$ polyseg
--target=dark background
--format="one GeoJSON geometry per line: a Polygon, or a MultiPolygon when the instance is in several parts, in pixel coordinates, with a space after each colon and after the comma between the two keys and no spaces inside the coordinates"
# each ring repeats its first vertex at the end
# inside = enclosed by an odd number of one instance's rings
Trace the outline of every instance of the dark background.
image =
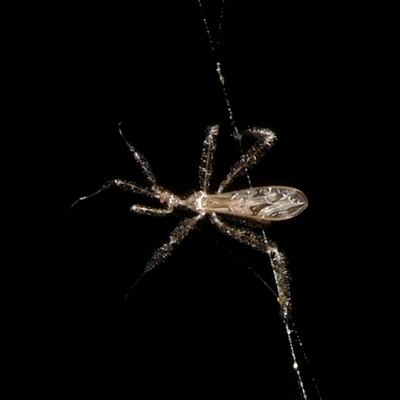
{"type": "MultiPolygon", "coordinates": [[[[126,302],[122,298],[143,269],[154,248],[163,244],[184,213],[158,218],[129,213],[131,204],[153,204],[143,197],[114,189],[67,209],[77,198],[97,190],[108,179],[121,178],[147,184],[118,132],[119,121],[128,140],[146,156],[160,184],[181,196],[198,189],[198,165],[206,126],[221,123],[211,190],[215,190],[240,153],[230,134],[227,112],[197,2],[154,2],[141,6],[69,10],[70,18],[60,17],[61,32],[55,64],[62,66],[54,90],[65,94],[58,106],[57,134],[62,136],[63,168],[60,175],[62,206],[62,236],[57,240],[60,255],[51,289],[61,302],[56,314],[59,319],[61,374],[67,381],[68,391],[83,384],[88,394],[108,390],[134,396],[145,388],[148,397],[170,394],[190,398],[202,392],[227,398],[242,391],[245,398],[298,399],[288,346],[276,299],[246,267],[253,268],[274,287],[269,258],[223,235],[205,218],[162,265],[143,279],[126,302]]],[[[364,216],[360,195],[366,190],[365,163],[367,156],[365,123],[369,89],[365,68],[369,61],[372,38],[366,31],[372,10],[319,6],[306,9],[304,5],[279,7],[251,1],[239,5],[226,2],[219,55],[234,116],[240,130],[248,126],[265,126],[277,132],[278,142],[250,173],[253,185],[287,185],[302,189],[309,199],[309,208],[295,219],[268,226],[265,231],[287,255],[292,278],[293,317],[310,363],[301,369],[316,378],[323,399],[375,399],[374,366],[371,345],[371,308],[366,300],[378,296],[366,284],[366,253],[370,250],[372,230],[364,216]]],[[[219,3],[203,2],[213,33],[219,13],[219,3]]],[[[247,187],[246,179],[239,179],[231,189],[247,187]]],[[[316,398],[313,387],[308,386],[310,399],[316,398]]]]}

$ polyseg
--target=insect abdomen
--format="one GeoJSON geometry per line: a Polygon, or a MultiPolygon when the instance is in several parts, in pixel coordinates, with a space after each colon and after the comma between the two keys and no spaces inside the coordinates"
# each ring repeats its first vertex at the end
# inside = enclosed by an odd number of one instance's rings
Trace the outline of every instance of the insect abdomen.
{"type": "Polygon", "coordinates": [[[228,192],[215,195],[207,195],[203,197],[201,202],[203,211],[210,213],[215,212],[256,220],[260,222],[265,221],[273,221],[290,219],[298,215],[309,205],[306,196],[299,190],[294,188],[281,186],[270,186],[268,187],[260,187],[232,192],[228,192]]]}

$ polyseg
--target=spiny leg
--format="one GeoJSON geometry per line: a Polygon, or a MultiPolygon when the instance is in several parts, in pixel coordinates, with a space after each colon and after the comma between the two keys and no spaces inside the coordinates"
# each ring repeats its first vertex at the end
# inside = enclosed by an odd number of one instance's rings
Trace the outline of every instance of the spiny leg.
{"type": "Polygon", "coordinates": [[[250,135],[254,136],[258,139],[248,151],[240,157],[239,161],[235,163],[228,174],[219,187],[217,193],[222,193],[227,186],[232,183],[233,180],[245,173],[260,160],[266,150],[271,147],[276,139],[276,136],[274,132],[266,128],[249,128],[238,133],[240,135],[250,135]]]}
{"type": "Polygon", "coordinates": [[[289,272],[286,267],[286,260],[283,254],[278,248],[276,244],[262,235],[258,234],[249,228],[243,227],[232,226],[223,221],[214,213],[210,215],[212,222],[224,233],[241,242],[248,245],[261,252],[267,253],[270,259],[278,294],[278,300],[280,307],[282,317],[285,322],[290,315],[291,307],[290,282],[290,277],[289,272]]]}
{"type": "Polygon", "coordinates": [[[157,265],[161,263],[170,255],[174,248],[176,246],[187,236],[190,231],[196,224],[199,220],[203,218],[205,214],[198,214],[194,217],[185,219],[180,222],[174,230],[170,234],[168,242],[164,244],[160,247],[154,251],[147,264],[144,270],[131,287],[125,297],[126,299],[130,292],[142,278],[144,275],[154,269],[157,265]]]}
{"type": "Polygon", "coordinates": [[[209,126],[206,131],[206,137],[203,143],[202,153],[201,160],[199,168],[199,176],[200,188],[204,193],[208,193],[213,166],[213,160],[216,147],[216,138],[219,132],[219,125],[215,125],[213,126],[209,126]]]}
{"type": "Polygon", "coordinates": [[[115,186],[124,190],[145,195],[149,197],[157,198],[159,197],[157,193],[150,190],[142,187],[132,182],[125,180],[118,179],[114,179],[104,183],[100,189],[93,193],[79,198],[70,206],[70,209],[76,205],[80,201],[85,200],[98,194],[110,188],[111,187],[115,186]]]}
{"type": "Polygon", "coordinates": [[[221,231],[235,239],[254,248],[255,249],[268,254],[272,267],[275,281],[278,293],[278,302],[280,307],[281,315],[284,324],[287,337],[293,362],[293,367],[296,373],[297,380],[302,396],[303,400],[307,400],[307,396],[297,360],[297,358],[293,343],[292,334],[294,327],[291,321],[291,306],[290,283],[290,274],[286,267],[286,261],[284,255],[280,251],[275,243],[267,239],[264,232],[260,235],[249,229],[242,227],[233,227],[220,220],[214,212],[211,216],[212,221],[221,231]]]}
{"type": "Polygon", "coordinates": [[[159,208],[150,206],[138,205],[132,205],[130,209],[131,212],[148,215],[155,216],[164,216],[172,212],[176,208],[174,207],[179,207],[180,203],[180,199],[167,190],[160,187],[154,189],[154,193],[153,197],[159,199],[160,203],[166,205],[166,208],[159,208]]]}
{"type": "Polygon", "coordinates": [[[150,207],[151,206],[137,205],[136,204],[131,206],[130,211],[135,213],[153,216],[164,216],[171,213],[173,211],[173,207],[172,206],[167,208],[167,209],[162,208],[150,207]]]}

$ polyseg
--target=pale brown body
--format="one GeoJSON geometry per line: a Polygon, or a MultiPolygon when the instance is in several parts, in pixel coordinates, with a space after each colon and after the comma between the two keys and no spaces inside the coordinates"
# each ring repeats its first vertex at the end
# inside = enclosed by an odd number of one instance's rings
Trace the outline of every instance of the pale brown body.
{"type": "Polygon", "coordinates": [[[207,194],[203,192],[196,192],[184,201],[185,205],[194,211],[198,212],[226,214],[259,222],[264,222],[277,221],[289,219],[294,217],[301,213],[308,205],[307,199],[303,192],[294,188],[282,186],[271,186],[267,187],[260,187],[216,194],[207,194]]]}

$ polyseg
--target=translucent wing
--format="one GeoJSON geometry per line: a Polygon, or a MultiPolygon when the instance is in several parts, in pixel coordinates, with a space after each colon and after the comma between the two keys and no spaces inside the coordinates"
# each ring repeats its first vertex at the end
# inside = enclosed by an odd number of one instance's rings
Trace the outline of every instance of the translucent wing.
{"type": "Polygon", "coordinates": [[[260,187],[238,191],[224,193],[213,195],[208,194],[202,201],[202,207],[205,212],[213,212],[232,215],[253,220],[260,222],[276,221],[289,219],[294,217],[301,213],[308,205],[307,199],[303,192],[294,188],[282,186],[271,186],[267,187],[260,187]]]}

